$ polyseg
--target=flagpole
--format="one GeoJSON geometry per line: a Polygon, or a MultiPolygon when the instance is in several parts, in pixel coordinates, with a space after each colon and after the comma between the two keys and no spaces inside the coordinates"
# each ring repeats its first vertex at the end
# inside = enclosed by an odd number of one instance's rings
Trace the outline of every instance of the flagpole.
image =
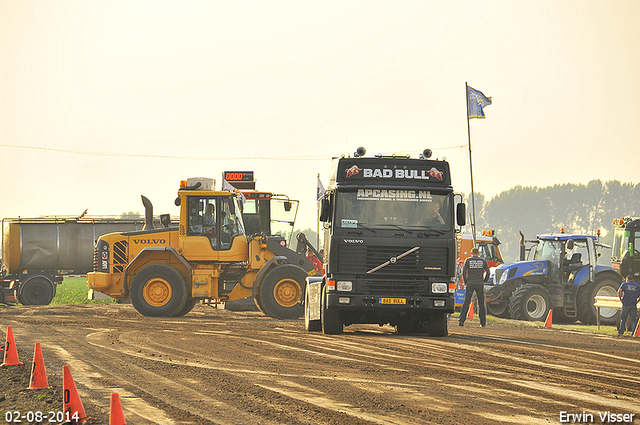
{"type": "Polygon", "coordinates": [[[475,201],[473,181],[472,156],[470,132],[469,102],[469,97],[468,84],[469,83],[465,82],[465,93],[467,109],[468,138],[470,171],[471,187],[472,218],[472,234],[473,244],[476,248],[476,232],[475,209],[475,201]]]}
{"type": "MultiPolygon", "coordinates": [[[[319,231],[320,225],[319,227],[320,219],[320,208],[316,205],[317,215],[317,228],[316,237],[317,235],[316,247],[318,251],[320,250],[319,239],[319,231]]],[[[317,176],[317,181],[320,181],[320,173],[318,173],[317,176]]],[[[318,199],[316,202],[316,204],[317,204],[318,203],[318,199]]]]}

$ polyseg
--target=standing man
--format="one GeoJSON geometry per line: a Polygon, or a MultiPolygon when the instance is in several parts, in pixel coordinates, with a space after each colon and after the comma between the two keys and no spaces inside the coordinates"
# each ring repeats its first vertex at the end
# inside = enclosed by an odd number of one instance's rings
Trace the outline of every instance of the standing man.
{"type": "Polygon", "coordinates": [[[488,279],[490,275],[490,270],[486,260],[480,257],[478,248],[474,247],[471,252],[472,256],[466,259],[463,267],[462,276],[464,281],[465,291],[465,299],[460,311],[459,322],[459,326],[464,326],[470,302],[474,292],[476,293],[479,310],[480,323],[483,328],[486,323],[485,298],[484,295],[484,284],[488,279]]]}
{"type": "Polygon", "coordinates": [[[622,302],[621,320],[618,331],[618,335],[623,335],[625,331],[625,327],[627,319],[630,315],[631,321],[631,332],[633,333],[637,325],[637,303],[640,302],[640,285],[633,281],[633,276],[629,274],[621,285],[617,292],[618,296],[622,302]]]}

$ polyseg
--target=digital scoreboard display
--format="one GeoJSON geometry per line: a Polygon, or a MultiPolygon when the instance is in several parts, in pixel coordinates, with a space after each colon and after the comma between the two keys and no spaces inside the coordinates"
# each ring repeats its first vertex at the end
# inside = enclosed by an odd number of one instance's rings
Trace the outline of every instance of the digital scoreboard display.
{"type": "Polygon", "coordinates": [[[237,189],[255,189],[254,172],[252,171],[225,171],[222,178],[237,189]]]}

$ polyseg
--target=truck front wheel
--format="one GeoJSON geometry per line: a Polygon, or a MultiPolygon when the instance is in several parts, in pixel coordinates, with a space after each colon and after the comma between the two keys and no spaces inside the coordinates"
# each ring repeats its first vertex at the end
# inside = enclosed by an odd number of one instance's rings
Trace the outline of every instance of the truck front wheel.
{"type": "Polygon", "coordinates": [[[163,264],[154,264],[143,269],[136,274],[131,284],[130,295],[132,303],[138,312],[145,316],[160,317],[170,317],[179,315],[187,305],[188,290],[186,281],[180,272],[173,267],[163,264]]]}
{"type": "Polygon", "coordinates": [[[517,288],[511,296],[509,306],[512,318],[517,320],[536,321],[544,321],[551,307],[551,297],[547,290],[542,286],[534,284],[526,284],[517,288]]]}
{"type": "Polygon", "coordinates": [[[332,334],[330,335],[341,334],[343,331],[343,324],[342,320],[340,316],[340,312],[335,309],[328,309],[327,306],[326,284],[322,291],[321,314],[322,330],[324,334],[332,334]]]}
{"type": "Polygon", "coordinates": [[[295,319],[303,315],[302,299],[304,284],[307,274],[303,269],[295,265],[289,264],[285,264],[276,267],[267,273],[261,282],[255,300],[258,307],[263,313],[271,317],[279,319],[295,319]]]}
{"type": "Polygon", "coordinates": [[[317,331],[321,331],[322,327],[321,320],[311,320],[310,316],[310,312],[311,306],[310,308],[309,293],[309,288],[307,287],[305,291],[304,315],[304,324],[305,330],[310,332],[317,331]]]}
{"type": "Polygon", "coordinates": [[[428,327],[427,332],[429,336],[440,337],[445,337],[449,335],[449,314],[445,313],[434,313],[429,314],[428,323],[428,327]]]}
{"type": "Polygon", "coordinates": [[[55,294],[55,290],[54,283],[42,276],[41,276],[31,278],[22,284],[19,289],[18,300],[24,305],[46,305],[50,304],[55,294]]]}

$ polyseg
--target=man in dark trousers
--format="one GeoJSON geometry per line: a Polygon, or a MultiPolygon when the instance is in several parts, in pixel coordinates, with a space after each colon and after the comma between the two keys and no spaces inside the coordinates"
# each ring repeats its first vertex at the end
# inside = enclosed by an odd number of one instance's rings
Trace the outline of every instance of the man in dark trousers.
{"type": "Polygon", "coordinates": [[[480,323],[483,328],[486,323],[485,298],[484,295],[484,284],[488,279],[490,275],[490,270],[486,260],[480,257],[478,248],[473,248],[471,252],[472,256],[466,259],[463,268],[462,275],[465,287],[465,299],[460,312],[459,321],[459,325],[463,326],[465,321],[473,293],[476,293],[479,310],[480,323]]]}
{"type": "Polygon", "coordinates": [[[623,335],[625,331],[625,327],[627,319],[630,315],[631,321],[631,332],[633,333],[637,324],[637,303],[640,302],[640,285],[633,280],[633,276],[629,275],[621,285],[617,292],[619,297],[622,302],[621,320],[618,331],[618,335],[623,335]]]}

